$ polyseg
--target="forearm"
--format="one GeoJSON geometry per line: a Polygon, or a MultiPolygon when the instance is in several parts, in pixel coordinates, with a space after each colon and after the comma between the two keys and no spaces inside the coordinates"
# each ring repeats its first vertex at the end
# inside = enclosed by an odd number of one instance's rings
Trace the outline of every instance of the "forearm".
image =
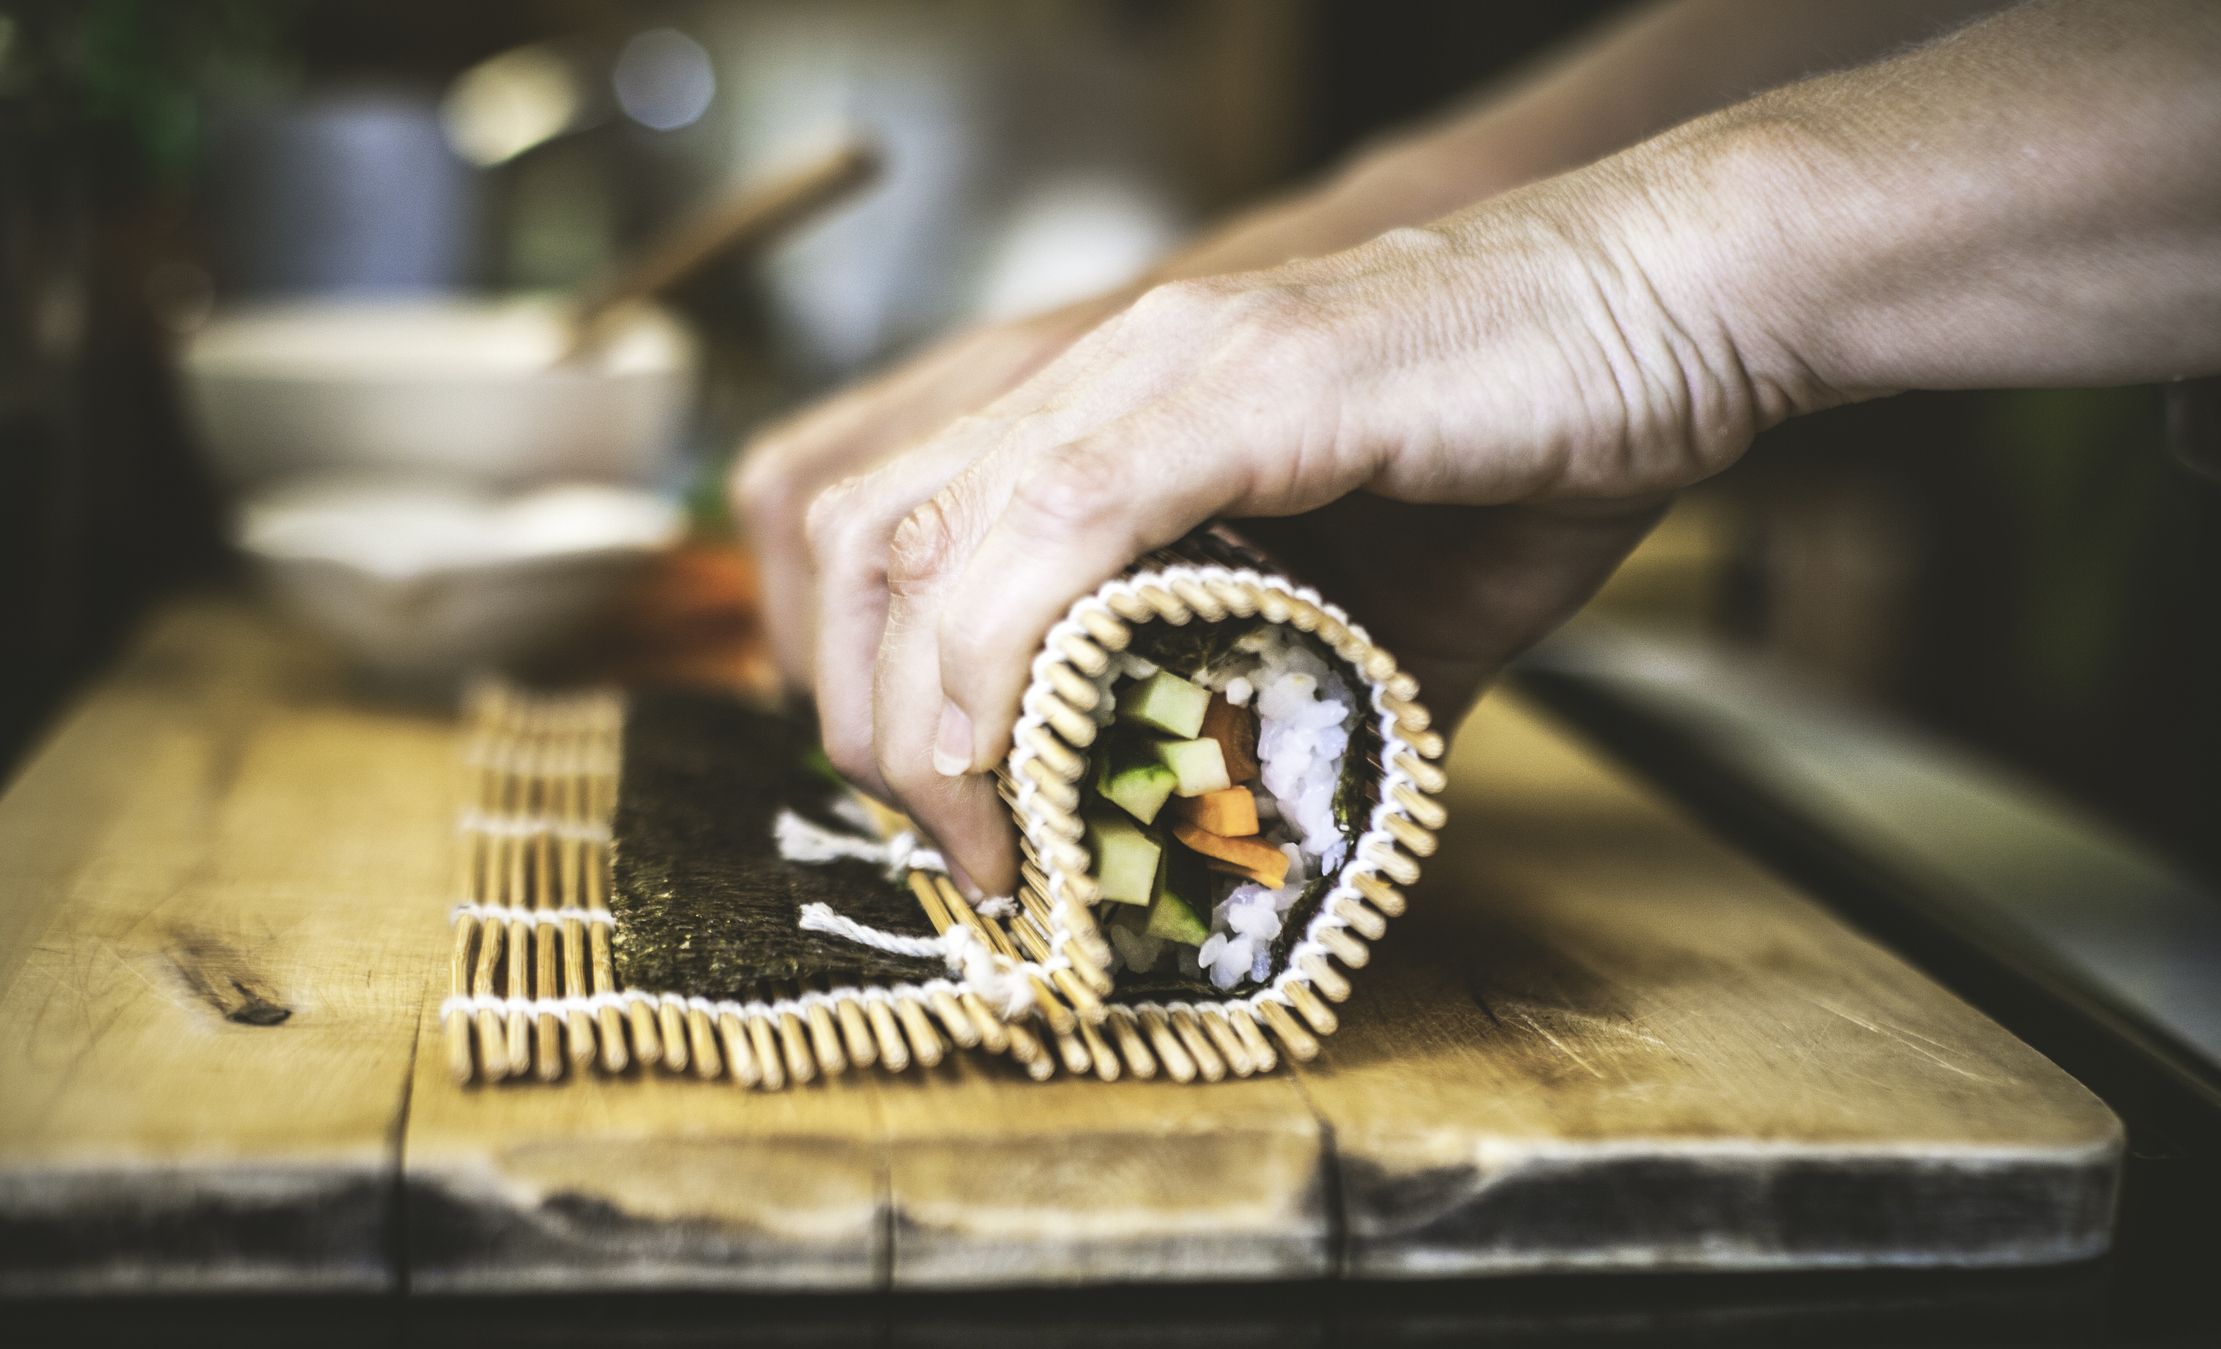
{"type": "Polygon", "coordinates": [[[1254,268],[1349,247],[1391,228],[1428,221],[1497,193],[1594,161],[1684,121],[1789,80],[1866,61],[1899,46],[1922,40],[2005,2],[1999,0],[1665,0],[1634,8],[1439,116],[1360,152],[1326,180],[1244,214],[1169,260],[1149,277],[1153,281],[1254,268]]]}
{"type": "MultiPolygon", "coordinates": [[[[901,801],[967,875],[990,892],[1012,883],[1018,861],[988,773],[1007,753],[1031,655],[1072,601],[1137,557],[1212,520],[1270,521],[1275,543],[1305,557],[1395,650],[1425,658],[1430,694],[1456,709],[1514,652],[1579,604],[1640,535],[1666,495],[1731,464],[1763,426],[1828,402],[1905,386],[2131,379],[2221,367],[2221,8],[2208,0],[2084,0],[2024,6],[1914,52],[1743,102],[1596,161],[1336,252],[1158,285],[1006,393],[814,498],[808,534],[824,578],[817,597],[819,707],[833,764],[901,801]],[[1415,593],[1410,558],[1424,558],[1434,587],[1415,593]]],[[[1573,159],[1644,120],[1595,117],[1551,143],[1573,159]]]]}
{"type": "Polygon", "coordinates": [[[1737,366],[1749,372],[1769,420],[1833,402],[1903,389],[2139,382],[2221,369],[2221,7],[2204,0],[2059,0],[2017,8],[1890,61],[1793,86],[1700,121],[1622,157],[1629,174],[1650,183],[1668,221],[1645,273],[1682,311],[1715,316],[1737,366]]]}

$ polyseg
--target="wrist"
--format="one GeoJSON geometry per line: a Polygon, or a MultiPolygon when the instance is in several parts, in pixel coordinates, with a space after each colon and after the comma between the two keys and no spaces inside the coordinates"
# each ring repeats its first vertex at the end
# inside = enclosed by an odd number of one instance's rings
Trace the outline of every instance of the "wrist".
{"type": "Polygon", "coordinates": [[[1863,386],[1830,351],[1830,324],[1840,319],[1846,288],[1841,282],[1840,212],[1831,213],[1829,186],[1846,172],[1820,136],[1794,113],[1760,104],[1696,120],[1600,164],[1644,225],[1627,231],[1632,265],[1672,321],[1712,352],[1716,378],[1740,382],[1750,405],[1754,433],[1799,415],[1886,391],[1863,386]]]}
{"type": "Polygon", "coordinates": [[[1541,405],[1534,435],[1555,461],[1534,489],[1555,496],[1624,496],[1683,487],[1729,465],[1765,428],[1835,400],[1801,359],[1801,299],[1787,281],[1796,271],[1764,204],[1782,187],[1783,171],[1757,138],[1675,135],[1543,181],[1372,246],[1374,251],[1424,253],[1422,234],[1440,239],[1455,270],[1450,330],[1468,335],[1470,362],[1510,363],[1511,386],[1541,405]]]}

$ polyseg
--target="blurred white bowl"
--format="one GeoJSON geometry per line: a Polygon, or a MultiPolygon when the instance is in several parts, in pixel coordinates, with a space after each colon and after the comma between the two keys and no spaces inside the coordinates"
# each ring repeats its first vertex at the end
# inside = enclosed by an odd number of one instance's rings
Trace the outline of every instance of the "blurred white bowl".
{"type": "Polygon", "coordinates": [[[406,299],[321,299],[221,312],[189,337],[181,354],[186,394],[208,453],[222,480],[239,489],[298,472],[339,470],[426,474],[485,487],[581,479],[638,484],[655,481],[669,465],[692,389],[693,348],[684,330],[666,314],[647,308],[621,322],[606,345],[580,360],[557,362],[566,335],[556,300],[431,297],[406,299]]]}
{"type": "Polygon", "coordinates": [[[593,485],[567,485],[508,498],[464,488],[329,479],[263,493],[242,504],[235,540],[256,564],[280,602],[308,624],[334,636],[363,666],[387,674],[430,678],[507,665],[550,651],[604,612],[644,561],[678,542],[685,528],[680,507],[648,492],[593,485]]]}

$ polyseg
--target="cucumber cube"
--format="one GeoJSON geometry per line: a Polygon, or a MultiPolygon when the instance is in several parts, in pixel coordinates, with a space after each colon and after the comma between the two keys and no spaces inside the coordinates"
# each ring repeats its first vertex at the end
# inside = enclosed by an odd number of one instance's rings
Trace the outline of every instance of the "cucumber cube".
{"type": "Polygon", "coordinates": [[[1135,723],[1184,739],[1195,737],[1200,730],[1210,701],[1209,690],[1167,671],[1160,670],[1146,678],[1128,685],[1118,694],[1117,715],[1119,719],[1135,723]]]}
{"type": "Polygon", "coordinates": [[[1181,849],[1173,848],[1166,851],[1148,912],[1145,933],[1150,936],[1198,947],[1209,937],[1209,927],[1200,915],[1209,911],[1207,875],[1194,856],[1181,849]]]}
{"type": "Polygon", "coordinates": [[[1177,779],[1172,770],[1152,757],[1136,762],[1123,762],[1107,757],[1097,774],[1096,791],[1102,798],[1117,805],[1143,824],[1152,823],[1174,791],[1177,779]]]}
{"type": "Polygon", "coordinates": [[[1228,789],[1231,783],[1221,747],[1214,739],[1161,740],[1155,747],[1158,759],[1175,777],[1174,793],[1182,797],[1194,797],[1228,789]]]}
{"type": "Polygon", "coordinates": [[[1158,842],[1128,820],[1115,814],[1101,814],[1087,820],[1085,829],[1095,877],[1104,900],[1143,906],[1151,901],[1162,849],[1158,842]]]}

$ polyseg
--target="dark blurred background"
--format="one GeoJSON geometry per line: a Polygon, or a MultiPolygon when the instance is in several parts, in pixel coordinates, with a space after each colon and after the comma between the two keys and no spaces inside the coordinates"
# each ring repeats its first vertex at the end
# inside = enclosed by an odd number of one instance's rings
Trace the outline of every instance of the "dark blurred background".
{"type": "MultiPolygon", "coordinates": [[[[586,0],[57,0],[0,6],[0,643],[0,764],[11,764],[157,593],[229,575],[223,499],[188,428],[171,353],[214,310],[258,298],[330,292],[546,289],[575,281],[626,244],[830,128],[865,129],[885,147],[890,172],[871,198],[764,260],[715,270],[679,298],[707,356],[683,462],[705,530],[721,528],[713,483],[751,423],[968,317],[1044,305],[1122,278],[1213,214],[1326,166],[1357,144],[1527,59],[1612,6],[1305,0],[766,0],[665,4],[586,0]]],[[[1616,616],[1744,644],[2022,770],[2213,879],[2221,875],[2221,492],[2163,455],[2159,393],[2137,389],[1910,396],[1815,417],[1773,432],[1736,472],[1691,494],[1600,603],[1616,616]]]]}

